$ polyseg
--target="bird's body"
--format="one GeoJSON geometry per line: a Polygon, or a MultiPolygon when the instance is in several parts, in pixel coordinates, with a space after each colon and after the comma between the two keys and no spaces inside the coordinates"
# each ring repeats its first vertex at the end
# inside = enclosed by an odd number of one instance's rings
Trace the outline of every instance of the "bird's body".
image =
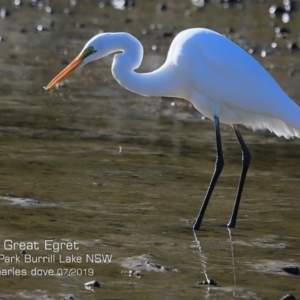
{"type": "Polygon", "coordinates": [[[300,133],[300,108],[288,97],[277,83],[259,63],[246,52],[223,36],[206,29],[192,29],[183,32],[176,37],[170,49],[167,60],[171,60],[176,66],[188,85],[186,89],[190,92],[184,98],[192,102],[195,107],[205,116],[213,120],[214,116],[219,115],[220,123],[231,124],[242,124],[253,129],[267,129],[280,136],[291,137],[300,133]]]}
{"type": "Polygon", "coordinates": [[[157,70],[147,73],[138,73],[134,71],[139,68],[143,58],[143,47],[137,39],[128,33],[105,33],[97,35],[88,42],[75,60],[52,80],[46,89],[51,88],[76,68],[90,62],[116,52],[113,60],[112,71],[114,78],[125,88],[133,92],[146,96],[154,96],[177,97],[188,100],[206,117],[214,121],[216,133],[218,154],[216,164],[216,168],[213,178],[194,228],[198,229],[214,186],[223,166],[223,160],[219,127],[219,122],[232,125],[242,148],[244,158],[249,157],[243,168],[235,208],[236,212],[228,226],[234,227],[240,198],[250,159],[250,154],[239,133],[236,124],[242,124],[254,130],[259,129],[267,129],[279,136],[290,137],[300,137],[300,108],[294,101],[290,99],[267,71],[252,57],[245,51],[222,35],[208,29],[200,28],[184,30],[176,36],[171,45],[165,63],[157,70]]]}

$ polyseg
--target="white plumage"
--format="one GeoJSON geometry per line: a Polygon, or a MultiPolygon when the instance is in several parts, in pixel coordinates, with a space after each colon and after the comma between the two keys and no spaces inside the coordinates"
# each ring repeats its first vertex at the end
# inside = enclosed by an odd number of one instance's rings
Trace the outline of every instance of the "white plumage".
{"type": "Polygon", "coordinates": [[[139,68],[143,58],[143,47],[137,39],[128,33],[103,33],[95,36],[87,43],[79,55],[61,72],[49,83],[46,89],[50,89],[75,69],[90,62],[116,52],[112,66],[112,73],[115,79],[125,88],[133,92],[146,96],[160,96],[184,98],[192,103],[198,111],[208,118],[214,121],[216,134],[217,150],[216,168],[195,224],[193,229],[199,229],[207,205],[216,182],[222,170],[224,164],[221,141],[219,122],[232,125],[242,149],[243,157],[243,166],[235,203],[231,219],[227,225],[231,228],[235,226],[240,199],[251,156],[238,130],[237,124],[242,124],[254,130],[259,129],[267,129],[279,136],[289,137],[300,137],[300,108],[294,101],[290,99],[273,78],[252,56],[225,37],[211,30],[202,28],[195,28],[183,31],[177,35],[171,45],[165,63],[157,70],[147,73],[138,73],[134,70],[139,68]]]}

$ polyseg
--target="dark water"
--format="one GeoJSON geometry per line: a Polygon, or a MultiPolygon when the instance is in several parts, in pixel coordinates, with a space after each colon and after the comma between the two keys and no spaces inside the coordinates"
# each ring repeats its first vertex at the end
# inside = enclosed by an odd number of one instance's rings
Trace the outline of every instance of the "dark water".
{"type": "Polygon", "coordinates": [[[200,9],[188,1],[169,1],[166,11],[157,11],[156,2],[139,1],[134,8],[119,10],[110,5],[100,9],[98,1],[40,2],[39,6],[24,1],[22,6],[13,5],[11,0],[1,6],[6,8],[0,21],[0,88],[1,107],[0,131],[1,267],[1,297],[5,299],[62,299],[72,295],[78,299],[233,299],[279,299],[288,293],[300,298],[299,276],[286,274],[281,268],[299,265],[300,224],[299,141],[281,139],[268,133],[254,132],[242,129],[242,133],[252,154],[252,161],[243,196],[236,229],[230,231],[218,225],[228,222],[234,199],[241,165],[240,148],[230,127],[221,126],[226,165],[215,190],[203,222],[202,229],[194,235],[192,225],[201,204],[214,167],[215,147],[212,121],[204,120],[187,102],[175,99],[145,98],[126,91],[115,82],[110,73],[111,57],[87,66],[70,76],[60,88],[49,92],[42,89],[71,59],[77,55],[89,38],[100,31],[127,31],[138,37],[145,47],[144,71],[155,69],[163,62],[173,37],[177,32],[190,27],[208,27],[225,34],[250,52],[270,71],[289,95],[299,103],[299,52],[287,50],[286,44],[299,38],[299,11],[291,12],[291,22],[283,23],[279,17],[273,19],[267,11],[273,2],[249,2],[225,5],[212,1],[200,9]],[[284,38],[275,37],[275,26],[290,29],[290,34],[284,38]],[[41,260],[25,262],[25,256],[20,256],[20,242],[27,242],[26,256],[41,260]],[[84,283],[97,279],[102,286],[91,290],[85,289],[84,283]],[[207,276],[217,282],[217,286],[197,285],[207,276]],[[128,276],[129,270],[140,270],[141,276],[128,276]],[[67,275],[73,276],[54,276],[50,270],[67,275]],[[46,6],[53,8],[53,13],[47,13],[46,6]],[[112,258],[111,263],[98,260],[112,258]],[[54,245],[60,245],[61,249],[55,251],[54,245]],[[34,243],[38,249],[29,250],[34,243]],[[278,47],[272,48],[274,41],[278,47]]]}

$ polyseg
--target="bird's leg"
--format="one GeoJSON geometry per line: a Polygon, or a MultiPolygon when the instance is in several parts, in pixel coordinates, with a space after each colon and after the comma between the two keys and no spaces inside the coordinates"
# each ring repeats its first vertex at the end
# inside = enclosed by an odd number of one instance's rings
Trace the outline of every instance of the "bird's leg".
{"type": "Polygon", "coordinates": [[[195,223],[194,224],[193,229],[195,230],[199,230],[204,215],[209,201],[214,188],[219,176],[222,171],[224,164],[223,154],[222,149],[221,139],[219,121],[219,119],[216,115],[214,118],[215,131],[216,135],[217,155],[215,167],[215,169],[209,186],[205,197],[202,205],[195,223]]]}
{"type": "Polygon", "coordinates": [[[251,155],[240,133],[236,124],[232,124],[232,126],[235,132],[237,138],[240,144],[242,151],[242,170],[239,183],[234,206],[232,213],[231,218],[227,226],[228,227],[234,228],[236,224],[236,222],[239,206],[242,193],[245,180],[248,168],[250,163],[251,157],[251,155]]]}

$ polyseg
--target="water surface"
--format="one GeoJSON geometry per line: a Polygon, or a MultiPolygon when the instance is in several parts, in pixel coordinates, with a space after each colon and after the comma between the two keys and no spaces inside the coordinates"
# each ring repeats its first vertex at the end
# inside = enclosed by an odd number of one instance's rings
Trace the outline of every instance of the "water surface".
{"type": "Polygon", "coordinates": [[[285,24],[269,16],[268,10],[271,3],[248,3],[226,6],[212,1],[199,10],[188,1],[174,1],[168,4],[166,11],[157,12],[156,3],[141,1],[132,9],[118,10],[111,6],[100,8],[97,2],[79,1],[74,7],[67,3],[53,4],[53,14],[45,12],[48,2],[39,8],[25,3],[20,8],[7,1],[9,15],[0,19],[0,34],[3,38],[0,47],[1,100],[0,143],[1,254],[11,257],[20,255],[18,249],[6,250],[3,243],[7,240],[39,243],[40,249],[25,251],[38,258],[56,253],[55,262],[25,263],[23,255],[20,262],[1,263],[2,270],[21,269],[26,271],[26,276],[0,276],[1,296],[7,299],[31,298],[36,299],[60,299],[72,294],[77,299],[196,299],[279,299],[287,293],[300,297],[299,278],[281,271],[283,267],[299,265],[299,151],[299,141],[281,139],[268,133],[240,130],[252,154],[252,162],[245,187],[236,228],[230,231],[220,225],[228,223],[233,204],[241,166],[241,153],[233,132],[228,126],[221,126],[226,164],[213,195],[200,231],[194,233],[191,228],[203,199],[214,167],[215,155],[215,142],[212,122],[204,119],[187,102],[176,99],[146,98],[131,93],[118,86],[110,74],[111,57],[85,67],[69,77],[59,89],[45,92],[42,88],[72,59],[76,56],[89,38],[100,31],[127,31],[139,38],[145,47],[145,59],[141,69],[145,71],[154,69],[162,64],[172,39],[169,35],[190,27],[208,27],[225,34],[246,49],[253,49],[255,57],[270,71],[289,95],[299,103],[299,53],[287,51],[286,44],[299,36],[299,12],[295,11],[291,22],[285,24]],[[54,251],[44,249],[45,240],[78,245],[79,249],[54,251]],[[76,269],[76,276],[49,276],[48,269],[76,269]],[[86,256],[95,254],[111,255],[113,262],[86,262],[86,256]],[[287,27],[292,31],[287,39],[276,39],[274,26],[287,27]],[[89,290],[84,288],[84,283],[97,279],[102,287],[89,290]],[[217,287],[196,284],[205,280],[207,276],[217,282],[217,287]],[[125,273],[132,269],[141,270],[141,277],[131,277],[125,273]],[[81,263],[65,262],[66,256],[82,257],[81,263]],[[45,272],[36,277],[32,272],[36,268],[45,272]],[[37,25],[42,25],[43,31],[37,30],[37,25]],[[277,48],[270,47],[275,40],[277,48]],[[260,55],[265,49],[266,57],[260,55]]]}

